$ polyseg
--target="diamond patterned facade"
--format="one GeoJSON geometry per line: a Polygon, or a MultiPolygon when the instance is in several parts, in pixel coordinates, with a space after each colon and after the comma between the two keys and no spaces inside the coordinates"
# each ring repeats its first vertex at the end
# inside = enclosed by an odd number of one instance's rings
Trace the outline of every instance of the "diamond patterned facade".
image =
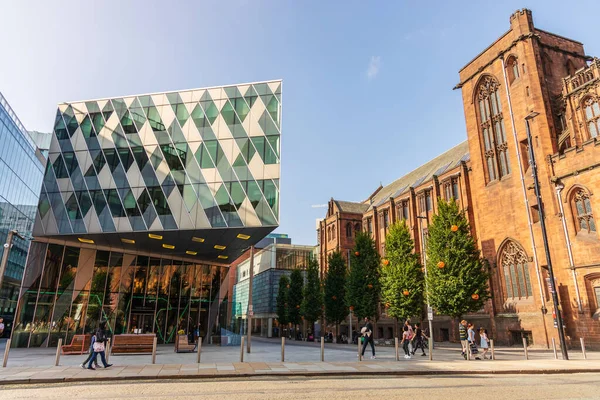
{"type": "Polygon", "coordinates": [[[173,254],[191,254],[209,261],[231,262],[245,248],[263,237],[278,226],[279,208],[281,81],[267,82],[59,104],[33,235],[110,246],[173,254]]]}

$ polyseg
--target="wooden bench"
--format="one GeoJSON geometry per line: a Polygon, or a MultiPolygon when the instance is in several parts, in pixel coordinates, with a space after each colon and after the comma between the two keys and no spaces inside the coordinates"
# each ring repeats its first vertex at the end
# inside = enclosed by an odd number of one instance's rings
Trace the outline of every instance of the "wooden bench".
{"type": "Polygon", "coordinates": [[[74,335],[70,344],[61,346],[62,353],[66,355],[69,354],[76,354],[80,355],[88,352],[91,342],[91,335],[74,335]]]}
{"type": "Polygon", "coordinates": [[[144,354],[146,353],[151,354],[153,349],[153,343],[156,336],[153,334],[122,334],[120,335],[114,335],[111,341],[111,354],[118,354],[133,353],[144,354]]]}
{"type": "Polygon", "coordinates": [[[180,352],[191,352],[194,350],[195,346],[194,344],[189,344],[188,341],[188,336],[184,334],[182,335],[177,335],[177,340],[175,343],[175,352],[179,353],[180,352]]]}

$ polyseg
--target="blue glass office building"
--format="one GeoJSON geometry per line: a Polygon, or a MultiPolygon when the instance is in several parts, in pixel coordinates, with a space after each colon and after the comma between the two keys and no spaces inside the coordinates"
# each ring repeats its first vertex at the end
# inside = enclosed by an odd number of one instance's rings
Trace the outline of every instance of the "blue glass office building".
{"type": "MultiPolygon", "coordinates": [[[[0,94],[0,259],[6,250],[2,244],[6,243],[8,231],[15,230],[27,239],[31,237],[36,214],[40,189],[43,177],[45,160],[41,153],[4,97],[0,94]]],[[[6,327],[10,330],[17,303],[20,285],[25,265],[30,240],[22,240],[15,236],[0,289],[0,314],[5,320],[6,327]]]]}

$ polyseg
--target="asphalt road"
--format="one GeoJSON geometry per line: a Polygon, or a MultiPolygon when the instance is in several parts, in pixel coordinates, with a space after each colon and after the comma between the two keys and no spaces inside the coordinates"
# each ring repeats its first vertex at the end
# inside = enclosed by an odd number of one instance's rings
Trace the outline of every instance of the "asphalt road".
{"type": "Polygon", "coordinates": [[[189,381],[106,382],[99,384],[62,384],[0,387],[0,399],[73,399],[77,398],[96,399],[168,399],[172,400],[195,399],[283,399],[288,400],[321,398],[329,400],[342,399],[467,399],[485,400],[516,399],[600,399],[600,374],[571,374],[567,375],[531,375],[461,376],[420,376],[393,378],[304,379],[292,378],[279,378],[255,380],[230,379],[207,381],[189,381]]]}

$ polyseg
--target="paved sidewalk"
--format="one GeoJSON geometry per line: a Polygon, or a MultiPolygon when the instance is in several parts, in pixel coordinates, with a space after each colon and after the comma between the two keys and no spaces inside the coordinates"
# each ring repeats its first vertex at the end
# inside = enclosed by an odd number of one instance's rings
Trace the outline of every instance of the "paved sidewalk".
{"type": "Polygon", "coordinates": [[[402,360],[398,361],[326,362],[267,362],[187,364],[157,364],[114,366],[108,369],[87,370],[72,366],[46,367],[13,367],[0,370],[0,385],[30,383],[46,383],[129,380],[174,379],[216,379],[220,378],[261,377],[353,376],[414,375],[466,375],[493,374],[538,374],[600,372],[600,365],[597,361],[585,360],[568,361],[556,360],[502,361],[440,361],[414,362],[414,360],[402,360]]]}

